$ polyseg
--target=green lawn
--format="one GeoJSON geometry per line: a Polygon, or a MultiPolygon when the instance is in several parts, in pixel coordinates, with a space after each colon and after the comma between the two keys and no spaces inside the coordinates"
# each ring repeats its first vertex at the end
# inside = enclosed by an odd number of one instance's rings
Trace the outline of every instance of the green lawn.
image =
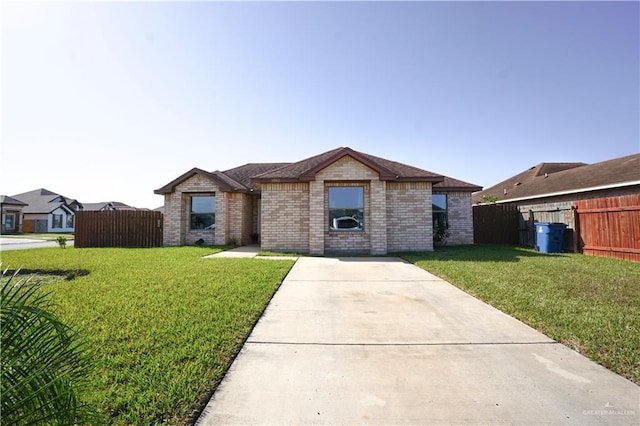
{"type": "Polygon", "coordinates": [[[91,391],[85,398],[96,405],[105,416],[105,422],[117,424],[185,424],[222,377],[273,294],[294,262],[286,260],[278,261],[247,259],[203,259],[202,256],[220,250],[200,247],[178,247],[151,249],[90,249],[61,248],[8,251],[2,253],[2,267],[66,272],[57,279],[49,280],[46,287],[51,290],[62,320],[79,329],[88,340],[93,353],[95,369],[90,380],[91,391]]]}
{"type": "Polygon", "coordinates": [[[514,247],[479,245],[442,248],[433,253],[403,254],[403,258],[440,277],[561,342],[610,369],[640,384],[640,263],[574,254],[545,255],[528,249],[514,247]]]}

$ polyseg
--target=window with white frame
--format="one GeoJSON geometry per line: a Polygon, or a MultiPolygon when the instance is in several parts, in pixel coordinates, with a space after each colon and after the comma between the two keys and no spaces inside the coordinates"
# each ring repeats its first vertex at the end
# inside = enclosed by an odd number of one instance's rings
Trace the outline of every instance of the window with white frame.
{"type": "Polygon", "coordinates": [[[333,231],[360,231],[364,229],[364,186],[333,186],[328,188],[328,201],[329,213],[328,215],[329,229],[333,231]]]}
{"type": "Polygon", "coordinates": [[[74,215],[69,215],[71,214],[67,215],[66,223],[66,227],[69,228],[73,228],[74,226],[74,215]]]}
{"type": "Polygon", "coordinates": [[[215,195],[192,195],[190,201],[190,229],[195,230],[208,230],[215,229],[215,212],[216,202],[215,195]]]}
{"type": "Polygon", "coordinates": [[[61,229],[63,226],[63,215],[61,214],[53,214],[52,217],[52,228],[56,228],[61,229]]]}

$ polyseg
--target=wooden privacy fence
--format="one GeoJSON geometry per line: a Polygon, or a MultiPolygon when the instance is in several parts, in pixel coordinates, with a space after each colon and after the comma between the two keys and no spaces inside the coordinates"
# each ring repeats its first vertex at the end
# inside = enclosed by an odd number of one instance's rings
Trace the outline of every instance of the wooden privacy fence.
{"type": "Polygon", "coordinates": [[[574,205],[577,213],[577,223],[581,251],[585,254],[590,255],[619,258],[629,260],[640,261],[640,194],[576,201],[574,205]]]}
{"type": "Polygon", "coordinates": [[[152,211],[122,210],[124,211],[80,211],[76,212],[74,246],[79,248],[88,247],[161,247],[163,243],[162,224],[162,212],[152,211]]]}
{"type": "Polygon", "coordinates": [[[478,244],[497,244],[518,245],[519,210],[516,205],[500,204],[492,204],[488,205],[483,205],[473,206],[474,243],[478,244]]]}

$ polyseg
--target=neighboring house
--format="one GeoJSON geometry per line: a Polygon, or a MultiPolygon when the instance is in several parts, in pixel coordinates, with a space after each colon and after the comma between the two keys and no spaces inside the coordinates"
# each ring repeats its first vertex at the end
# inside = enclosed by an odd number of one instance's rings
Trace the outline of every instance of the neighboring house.
{"type": "Polygon", "coordinates": [[[82,211],[113,211],[132,210],[136,210],[136,208],[128,205],[124,203],[115,201],[108,201],[110,202],[90,203],[83,203],[82,211]]]}
{"type": "Polygon", "coordinates": [[[569,232],[565,239],[565,248],[573,250],[575,244],[572,239],[572,232],[575,228],[575,213],[572,209],[574,201],[607,197],[640,194],[640,153],[592,164],[576,163],[541,163],[506,180],[473,195],[474,204],[481,204],[491,199],[500,204],[512,204],[517,206],[521,215],[520,232],[520,244],[530,245],[534,244],[533,235],[526,236],[531,232],[531,226],[526,223],[537,221],[544,222],[558,222],[567,224],[569,232]]]}
{"type": "Polygon", "coordinates": [[[74,232],[75,212],[82,209],[82,204],[76,200],[68,198],[48,190],[42,188],[32,191],[11,196],[27,204],[23,210],[24,217],[23,224],[23,232],[74,232]]]}
{"type": "Polygon", "coordinates": [[[338,148],[295,163],[271,163],[249,164],[225,171],[208,172],[195,167],[154,192],[164,196],[164,244],[168,246],[190,244],[202,239],[207,244],[225,244],[231,242],[243,245],[259,240],[263,250],[291,251],[321,255],[327,253],[358,253],[385,254],[389,252],[433,250],[434,221],[445,221],[450,234],[448,242],[452,244],[473,244],[473,231],[471,194],[481,187],[414,167],[345,148],[338,148]]]}
{"type": "Polygon", "coordinates": [[[23,209],[27,204],[14,198],[3,195],[0,197],[1,219],[1,230],[3,234],[16,233],[22,233],[23,217],[23,209]]]}

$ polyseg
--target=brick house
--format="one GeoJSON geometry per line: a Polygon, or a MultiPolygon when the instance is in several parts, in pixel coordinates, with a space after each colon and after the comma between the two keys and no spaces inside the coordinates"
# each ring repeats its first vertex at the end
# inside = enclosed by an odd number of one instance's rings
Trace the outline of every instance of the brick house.
{"type": "Polygon", "coordinates": [[[8,196],[2,195],[0,198],[1,220],[1,234],[22,233],[23,219],[23,209],[28,204],[8,196]]]}
{"type": "Polygon", "coordinates": [[[208,172],[195,167],[154,192],[164,196],[164,246],[193,244],[200,239],[211,246],[234,242],[241,245],[259,241],[263,250],[290,251],[320,255],[327,253],[354,253],[385,254],[389,252],[433,250],[434,226],[441,220],[449,230],[448,244],[473,244],[473,231],[471,194],[481,187],[414,167],[345,148],[339,148],[293,163],[271,163],[249,164],[225,171],[208,172]]]}

